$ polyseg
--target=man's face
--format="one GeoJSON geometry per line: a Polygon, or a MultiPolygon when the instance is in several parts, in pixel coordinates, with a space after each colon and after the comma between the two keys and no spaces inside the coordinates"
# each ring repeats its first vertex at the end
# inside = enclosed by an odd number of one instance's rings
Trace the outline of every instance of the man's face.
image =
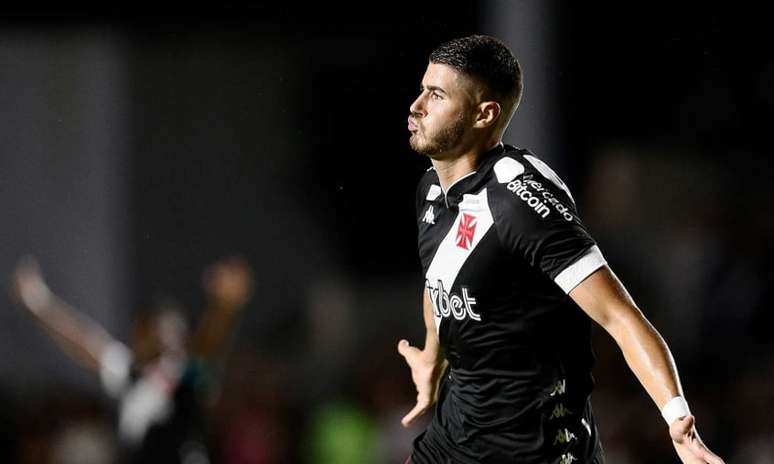
{"type": "Polygon", "coordinates": [[[409,142],[412,149],[418,153],[434,158],[438,157],[442,158],[462,150],[471,126],[475,104],[471,81],[452,67],[442,64],[430,63],[423,77],[419,95],[410,107],[410,115],[408,119],[408,129],[411,133],[409,142]]]}

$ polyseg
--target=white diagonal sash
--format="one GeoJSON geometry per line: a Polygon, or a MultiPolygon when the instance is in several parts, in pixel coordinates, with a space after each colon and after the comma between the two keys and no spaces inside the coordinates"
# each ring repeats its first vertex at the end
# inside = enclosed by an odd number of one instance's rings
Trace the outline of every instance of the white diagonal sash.
{"type": "MultiPolygon", "coordinates": [[[[429,289],[438,289],[440,281],[444,291],[450,292],[463,265],[471,255],[493,224],[493,219],[487,198],[487,192],[486,188],[476,195],[464,194],[463,199],[459,206],[459,212],[453,224],[439,246],[433,258],[426,274],[426,284],[429,289]],[[475,216],[475,230],[471,241],[467,249],[457,245],[457,238],[459,226],[464,214],[475,216]]],[[[434,316],[437,333],[442,319],[440,308],[434,307],[434,316]]]]}

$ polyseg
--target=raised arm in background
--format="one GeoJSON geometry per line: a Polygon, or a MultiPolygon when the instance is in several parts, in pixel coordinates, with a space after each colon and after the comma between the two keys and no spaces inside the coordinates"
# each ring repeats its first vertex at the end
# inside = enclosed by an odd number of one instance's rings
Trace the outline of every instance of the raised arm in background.
{"type": "Polygon", "coordinates": [[[42,275],[38,262],[33,257],[24,257],[17,263],[13,279],[13,291],[15,298],[41,325],[52,337],[63,350],[81,365],[96,372],[100,371],[101,359],[109,346],[122,346],[99,324],[61,299],[50,290],[42,275]]]}
{"type": "Polygon", "coordinates": [[[233,328],[236,316],[252,297],[253,291],[253,272],[245,260],[239,257],[232,257],[216,263],[206,270],[203,277],[204,285],[208,300],[207,306],[195,330],[191,349],[194,356],[207,359],[213,358],[221,355],[227,339],[233,328]]]}

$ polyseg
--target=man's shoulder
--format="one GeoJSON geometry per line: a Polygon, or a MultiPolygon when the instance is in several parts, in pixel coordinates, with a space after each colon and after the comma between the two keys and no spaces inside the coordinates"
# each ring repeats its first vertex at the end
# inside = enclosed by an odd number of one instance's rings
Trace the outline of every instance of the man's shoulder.
{"type": "Polygon", "coordinates": [[[558,176],[548,164],[528,149],[509,145],[505,145],[504,150],[492,158],[490,162],[491,170],[491,175],[496,179],[498,184],[506,184],[518,177],[524,175],[528,178],[533,177],[537,174],[548,179],[554,180],[553,178],[558,176]]]}
{"type": "Polygon", "coordinates": [[[490,161],[491,169],[490,175],[499,183],[506,183],[523,174],[527,169],[527,163],[523,155],[531,153],[528,150],[506,145],[505,150],[498,154],[490,161]]]}
{"type": "Polygon", "coordinates": [[[574,212],[575,207],[573,198],[568,188],[555,172],[544,162],[529,150],[506,145],[505,151],[492,160],[491,177],[488,183],[488,192],[491,206],[497,210],[496,216],[503,218],[510,217],[515,219],[541,222],[559,216],[567,220],[574,212]]]}

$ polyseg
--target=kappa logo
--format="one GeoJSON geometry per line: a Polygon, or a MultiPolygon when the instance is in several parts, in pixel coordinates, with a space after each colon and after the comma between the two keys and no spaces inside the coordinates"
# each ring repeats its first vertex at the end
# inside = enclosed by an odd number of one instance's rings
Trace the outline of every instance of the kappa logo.
{"type": "Polygon", "coordinates": [[[555,406],[553,411],[549,418],[549,420],[557,419],[562,418],[573,413],[568,409],[561,403],[560,403],[555,406]]]}
{"type": "Polygon", "coordinates": [[[562,455],[560,459],[560,464],[571,464],[578,460],[570,453],[566,453],[562,455]]]}
{"type": "Polygon", "coordinates": [[[549,396],[553,397],[557,395],[564,395],[566,392],[566,379],[563,379],[559,380],[553,385],[552,390],[549,396]]]}
{"type": "Polygon", "coordinates": [[[424,222],[428,224],[433,225],[435,224],[434,217],[433,206],[431,205],[425,213],[424,218],[423,216],[422,222],[424,222]]]}
{"type": "Polygon", "coordinates": [[[554,440],[553,445],[570,443],[573,440],[578,440],[577,436],[566,428],[558,430],[557,435],[554,440]]]}
{"type": "Polygon", "coordinates": [[[468,250],[473,240],[477,223],[476,217],[467,213],[463,213],[462,219],[460,221],[458,228],[456,239],[456,245],[461,248],[468,250]]]}

